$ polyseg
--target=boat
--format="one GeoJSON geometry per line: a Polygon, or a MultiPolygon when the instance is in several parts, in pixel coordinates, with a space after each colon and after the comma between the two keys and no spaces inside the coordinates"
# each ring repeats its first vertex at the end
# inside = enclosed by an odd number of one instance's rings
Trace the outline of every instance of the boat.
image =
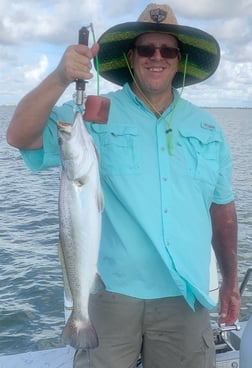
{"type": "MultiPolygon", "coordinates": [[[[216,350],[216,368],[252,368],[252,351],[251,347],[252,335],[252,314],[247,321],[238,322],[231,326],[219,326],[216,321],[212,321],[212,327],[216,350]]],[[[72,364],[75,350],[69,346],[62,347],[39,351],[20,353],[22,354],[8,355],[0,356],[0,368],[35,368],[72,368],[72,364]]],[[[240,294],[242,295],[252,273],[252,267],[247,269],[247,270],[243,280],[240,286],[240,294]]],[[[139,358],[136,368],[142,368],[141,359],[139,358]]]]}
{"type": "Polygon", "coordinates": [[[72,368],[73,364],[74,349],[68,346],[66,347],[58,348],[38,351],[21,353],[21,354],[8,355],[0,357],[0,368],[61,368],[72,368]]]}

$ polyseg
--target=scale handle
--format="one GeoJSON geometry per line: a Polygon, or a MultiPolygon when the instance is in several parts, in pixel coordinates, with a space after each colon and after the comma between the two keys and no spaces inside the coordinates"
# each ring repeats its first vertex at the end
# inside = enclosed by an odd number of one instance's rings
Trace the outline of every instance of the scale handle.
{"type": "MultiPolygon", "coordinates": [[[[78,105],[82,105],[84,100],[84,96],[85,86],[87,82],[86,81],[81,79],[77,79],[76,82],[76,104],[78,105]]],[[[84,26],[79,30],[79,44],[86,45],[88,45],[89,33],[88,28],[84,26]]]]}

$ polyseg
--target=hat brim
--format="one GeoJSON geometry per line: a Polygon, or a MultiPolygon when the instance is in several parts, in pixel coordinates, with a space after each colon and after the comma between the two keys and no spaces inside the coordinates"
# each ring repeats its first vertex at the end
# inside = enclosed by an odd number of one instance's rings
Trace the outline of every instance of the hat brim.
{"type": "Polygon", "coordinates": [[[174,36],[178,39],[182,57],[180,62],[178,71],[175,76],[172,84],[176,88],[182,87],[183,82],[185,59],[187,53],[188,58],[185,81],[184,85],[186,86],[202,82],[211,76],[217,68],[220,60],[220,49],[218,44],[214,37],[203,31],[192,27],[179,25],[138,22],[128,22],[114,26],[109,29],[99,38],[98,42],[100,46],[98,57],[99,72],[102,77],[111,82],[122,86],[127,82],[131,82],[132,78],[129,72],[124,56],[133,44],[134,39],[144,33],[153,32],[157,32],[170,34],[174,36]]]}

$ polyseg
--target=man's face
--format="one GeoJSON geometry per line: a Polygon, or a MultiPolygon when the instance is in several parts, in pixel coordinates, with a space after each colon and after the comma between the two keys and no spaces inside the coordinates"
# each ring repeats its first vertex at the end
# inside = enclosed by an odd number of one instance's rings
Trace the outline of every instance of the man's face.
{"type": "Polygon", "coordinates": [[[156,48],[152,56],[140,56],[136,48],[129,51],[128,56],[130,64],[133,70],[134,75],[137,82],[140,86],[143,92],[147,94],[147,95],[167,93],[167,90],[171,90],[172,81],[177,71],[180,58],[180,52],[176,57],[172,58],[162,57],[160,47],[168,47],[177,48],[178,46],[176,38],[170,35],[159,33],[147,33],[138,37],[135,43],[135,46],[145,46],[150,45],[156,48]]]}

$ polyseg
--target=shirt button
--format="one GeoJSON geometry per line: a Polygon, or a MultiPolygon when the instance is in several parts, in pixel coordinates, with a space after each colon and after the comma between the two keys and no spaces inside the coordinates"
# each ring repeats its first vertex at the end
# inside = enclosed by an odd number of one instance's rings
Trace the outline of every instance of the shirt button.
{"type": "Polygon", "coordinates": [[[165,215],[166,214],[168,213],[168,209],[166,207],[164,210],[165,215]]]}
{"type": "Polygon", "coordinates": [[[162,152],[165,151],[165,147],[162,146],[160,149],[162,152]]]}
{"type": "Polygon", "coordinates": [[[163,181],[166,182],[168,180],[167,177],[163,177],[163,181]]]}

